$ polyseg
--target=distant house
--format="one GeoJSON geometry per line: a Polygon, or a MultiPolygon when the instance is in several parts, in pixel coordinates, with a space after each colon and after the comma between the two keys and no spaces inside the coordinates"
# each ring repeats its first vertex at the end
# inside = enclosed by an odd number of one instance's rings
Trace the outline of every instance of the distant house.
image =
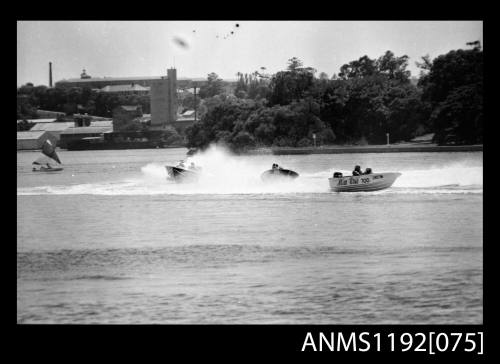
{"type": "Polygon", "coordinates": [[[73,117],[74,123],[74,127],[83,127],[90,126],[92,119],[92,117],[87,114],[74,114],[73,117]]]}
{"type": "Polygon", "coordinates": [[[414,138],[410,141],[412,142],[419,143],[432,143],[433,137],[434,137],[434,133],[429,133],[414,138]]]}
{"type": "Polygon", "coordinates": [[[90,126],[101,127],[107,127],[112,128],[113,124],[113,120],[111,119],[107,120],[96,120],[91,121],[91,122],[90,126]]]}
{"type": "Polygon", "coordinates": [[[64,117],[66,114],[62,112],[53,111],[43,110],[38,109],[36,112],[38,117],[43,118],[54,118],[64,117]]]}
{"type": "Polygon", "coordinates": [[[99,137],[103,136],[103,133],[107,132],[112,131],[112,127],[85,126],[87,127],[72,127],[65,130],[60,133],[60,137],[59,146],[62,148],[67,148],[68,143],[90,137],[99,137]]]}
{"type": "Polygon", "coordinates": [[[37,123],[29,130],[32,131],[46,131],[52,135],[55,139],[59,143],[61,131],[62,132],[67,129],[74,126],[74,122],[53,122],[51,123],[37,123]]]}
{"type": "Polygon", "coordinates": [[[195,112],[195,110],[186,110],[185,112],[181,114],[181,117],[184,118],[192,118],[190,117],[194,118],[195,112]]]}
{"type": "Polygon", "coordinates": [[[34,150],[41,149],[46,140],[48,139],[54,144],[56,143],[56,139],[53,135],[46,131],[33,131],[25,131],[17,132],[17,150],[34,150]]]}
{"type": "Polygon", "coordinates": [[[143,117],[143,114],[141,105],[122,105],[113,109],[113,131],[122,131],[136,119],[143,117]]]}
{"type": "MultiPolygon", "coordinates": [[[[41,119],[27,119],[25,120],[31,123],[52,123],[56,121],[58,119],[52,118],[45,118],[41,119]]],[[[24,120],[17,120],[17,123],[19,123],[23,121],[24,120]]]]}

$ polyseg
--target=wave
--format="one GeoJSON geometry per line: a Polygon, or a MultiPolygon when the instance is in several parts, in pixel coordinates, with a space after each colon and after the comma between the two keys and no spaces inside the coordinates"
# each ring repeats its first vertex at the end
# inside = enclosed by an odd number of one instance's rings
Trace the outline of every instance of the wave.
{"type": "MultiPolygon", "coordinates": [[[[300,176],[295,180],[268,184],[260,180],[261,173],[269,168],[269,162],[254,158],[235,157],[220,147],[213,147],[203,153],[187,158],[186,163],[194,163],[204,168],[198,183],[180,184],[167,180],[165,165],[156,163],[149,163],[141,168],[141,174],[138,178],[71,185],[52,185],[18,188],[17,195],[80,195],[84,194],[95,195],[167,195],[218,194],[279,194],[302,193],[330,193],[328,178],[332,176],[333,168],[315,172],[301,173],[299,168],[300,176]]],[[[383,193],[429,194],[443,193],[450,194],[480,194],[483,190],[483,168],[459,163],[454,163],[447,166],[431,167],[427,169],[409,169],[397,170],[402,174],[390,189],[368,193],[372,194],[383,193]]],[[[347,175],[351,171],[339,171],[347,175]]]]}

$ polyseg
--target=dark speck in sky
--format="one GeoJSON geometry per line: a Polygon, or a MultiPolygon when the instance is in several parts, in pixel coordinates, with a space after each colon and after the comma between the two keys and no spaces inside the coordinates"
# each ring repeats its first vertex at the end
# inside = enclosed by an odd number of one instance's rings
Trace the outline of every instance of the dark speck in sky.
{"type": "Polygon", "coordinates": [[[236,27],[239,27],[239,25],[240,24],[236,23],[236,27]]]}
{"type": "Polygon", "coordinates": [[[189,46],[187,42],[181,38],[179,37],[174,37],[173,40],[175,44],[183,48],[189,48],[189,46]]]}

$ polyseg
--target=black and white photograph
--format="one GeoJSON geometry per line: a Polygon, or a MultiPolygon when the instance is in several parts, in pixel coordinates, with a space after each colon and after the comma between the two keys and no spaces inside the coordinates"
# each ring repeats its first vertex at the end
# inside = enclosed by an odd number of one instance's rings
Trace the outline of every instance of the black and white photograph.
{"type": "Polygon", "coordinates": [[[227,325],[483,325],[483,20],[356,20],[344,21],[236,20],[176,20],[17,20],[17,324],[227,325]]]}

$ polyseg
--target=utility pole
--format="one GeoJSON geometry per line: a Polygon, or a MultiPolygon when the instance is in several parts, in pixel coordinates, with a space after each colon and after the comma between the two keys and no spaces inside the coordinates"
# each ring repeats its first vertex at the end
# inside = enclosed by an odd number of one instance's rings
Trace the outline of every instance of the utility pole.
{"type": "Polygon", "coordinates": [[[49,62],[49,87],[52,88],[52,62],[49,62]]]}
{"type": "Polygon", "coordinates": [[[389,133],[386,133],[387,145],[389,145],[390,144],[389,139],[389,133]]]}
{"type": "Polygon", "coordinates": [[[196,84],[194,84],[194,113],[195,123],[197,120],[197,110],[196,93],[196,84]]]}

